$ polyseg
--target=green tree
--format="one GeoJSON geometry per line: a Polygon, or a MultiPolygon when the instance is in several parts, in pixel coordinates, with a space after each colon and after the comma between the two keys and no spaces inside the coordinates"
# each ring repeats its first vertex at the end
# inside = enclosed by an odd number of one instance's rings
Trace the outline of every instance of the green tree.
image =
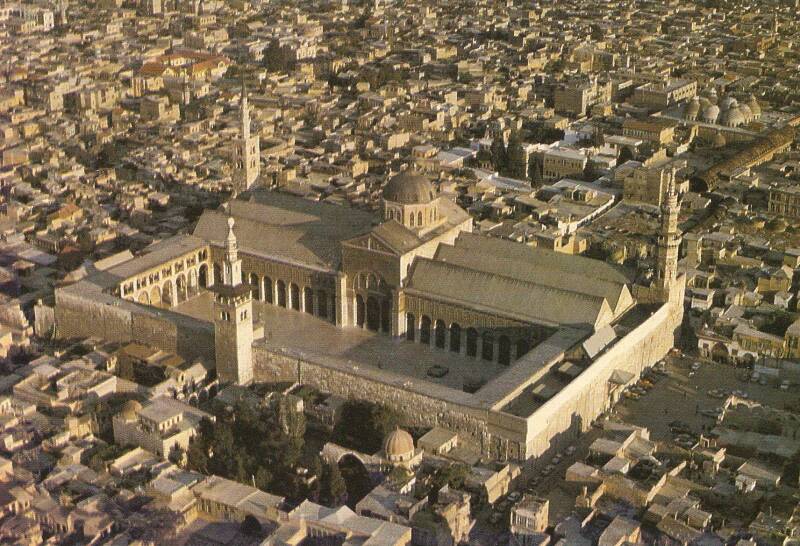
{"type": "Polygon", "coordinates": [[[519,134],[516,131],[511,134],[507,151],[507,170],[506,175],[516,178],[525,178],[526,162],[525,164],[526,159],[522,141],[519,134]]]}
{"type": "Polygon", "coordinates": [[[260,466],[255,474],[255,483],[257,488],[263,490],[269,490],[273,477],[269,469],[265,466],[260,466]]]}
{"type": "Polygon", "coordinates": [[[505,172],[508,164],[508,157],[505,145],[501,138],[495,138],[492,143],[490,149],[492,160],[492,167],[498,172],[505,172]]]}
{"type": "Polygon", "coordinates": [[[314,481],[309,488],[307,495],[309,499],[315,502],[319,501],[322,494],[323,468],[321,460],[319,456],[314,456],[310,464],[309,473],[315,477],[314,481]]]}
{"type": "Polygon", "coordinates": [[[339,506],[344,504],[347,499],[347,489],[346,484],[337,463],[329,463],[327,471],[327,487],[326,496],[331,506],[339,506]]]}
{"type": "Polygon", "coordinates": [[[357,449],[363,452],[372,453],[376,452],[381,448],[386,435],[397,427],[399,423],[399,419],[395,412],[384,406],[365,401],[356,401],[346,402],[342,409],[342,414],[334,429],[333,436],[334,441],[346,447],[357,449]]]}

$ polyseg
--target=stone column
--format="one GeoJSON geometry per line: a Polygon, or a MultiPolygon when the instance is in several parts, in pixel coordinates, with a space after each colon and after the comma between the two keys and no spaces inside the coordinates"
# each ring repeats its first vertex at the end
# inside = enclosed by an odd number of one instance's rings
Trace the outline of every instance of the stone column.
{"type": "Polygon", "coordinates": [[[444,350],[448,352],[450,352],[451,332],[449,328],[445,328],[445,339],[444,350]]]}
{"type": "Polygon", "coordinates": [[[272,290],[273,298],[273,304],[277,306],[278,304],[279,306],[278,293],[278,281],[277,279],[272,282],[271,292],[272,290]]]}
{"type": "Polygon", "coordinates": [[[460,335],[460,339],[459,354],[462,356],[466,356],[467,342],[466,329],[462,329],[460,335]]]}
{"type": "Polygon", "coordinates": [[[306,294],[305,287],[298,286],[298,289],[300,300],[299,310],[302,312],[305,312],[306,306],[306,294]]]}
{"type": "Polygon", "coordinates": [[[347,297],[346,280],[346,275],[341,273],[337,276],[336,283],[336,301],[338,302],[337,311],[333,315],[335,318],[334,322],[338,326],[350,325],[349,309],[348,308],[349,302],[347,297]]]}
{"type": "Polygon", "coordinates": [[[483,348],[483,338],[479,333],[477,337],[476,346],[476,353],[475,358],[479,359],[479,360],[483,358],[482,356],[483,348]]]}

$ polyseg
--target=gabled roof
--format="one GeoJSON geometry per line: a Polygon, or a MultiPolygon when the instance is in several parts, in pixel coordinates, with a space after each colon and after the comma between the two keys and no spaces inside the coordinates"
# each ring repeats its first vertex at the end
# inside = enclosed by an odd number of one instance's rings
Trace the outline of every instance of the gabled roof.
{"type": "MultiPolygon", "coordinates": [[[[232,200],[229,204],[229,212],[236,219],[234,229],[241,252],[268,257],[302,266],[329,271],[338,270],[341,260],[341,242],[368,232],[376,219],[372,214],[346,207],[310,201],[300,197],[269,191],[254,193],[250,201],[232,200]]],[[[193,234],[220,247],[223,243],[228,230],[227,221],[228,213],[219,210],[203,212],[193,234]]]]}
{"type": "Polygon", "coordinates": [[[519,252],[510,257],[505,250],[505,242],[499,239],[489,238],[480,244],[481,252],[461,243],[467,238],[458,237],[455,246],[440,245],[434,259],[490,273],[503,275],[544,286],[605,298],[609,303],[616,316],[635,303],[626,284],[617,280],[609,280],[588,275],[581,260],[574,261],[575,268],[569,266],[573,263],[569,260],[552,260],[545,252],[539,252],[517,243],[511,243],[529,252],[519,252]],[[500,243],[495,249],[490,248],[495,242],[500,243]]]}
{"type": "Polygon", "coordinates": [[[441,299],[459,305],[482,310],[522,321],[548,325],[589,325],[595,328],[606,324],[613,319],[613,312],[605,298],[541,285],[497,274],[489,273],[439,261],[416,257],[406,292],[436,299],[441,299]]]}
{"type": "Polygon", "coordinates": [[[468,249],[485,256],[485,259],[503,258],[509,260],[521,259],[540,266],[584,275],[593,279],[600,279],[625,284],[631,283],[633,279],[631,273],[622,268],[606,262],[580,256],[566,254],[540,248],[532,247],[511,241],[483,236],[467,232],[461,232],[455,242],[455,246],[468,249]]]}
{"type": "Polygon", "coordinates": [[[402,255],[416,248],[424,242],[412,231],[404,226],[396,220],[389,220],[373,228],[369,233],[344,242],[346,245],[364,247],[374,250],[388,252],[397,255],[402,255]]]}

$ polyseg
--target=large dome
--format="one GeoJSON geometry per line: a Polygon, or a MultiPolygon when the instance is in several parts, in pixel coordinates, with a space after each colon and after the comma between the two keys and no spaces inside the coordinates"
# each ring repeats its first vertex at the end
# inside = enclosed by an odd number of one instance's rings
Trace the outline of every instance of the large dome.
{"type": "Polygon", "coordinates": [[[390,178],[383,190],[383,199],[392,202],[402,204],[424,204],[429,203],[435,198],[433,187],[426,177],[413,171],[406,171],[390,178]]]}
{"type": "Polygon", "coordinates": [[[409,433],[403,430],[398,428],[387,435],[384,441],[384,456],[391,461],[404,461],[410,459],[414,453],[414,443],[413,439],[409,433]]]}

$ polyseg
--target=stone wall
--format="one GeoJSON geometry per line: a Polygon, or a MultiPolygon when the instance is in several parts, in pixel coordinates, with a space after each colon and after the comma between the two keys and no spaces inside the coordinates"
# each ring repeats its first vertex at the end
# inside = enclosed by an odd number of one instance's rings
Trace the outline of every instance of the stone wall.
{"type": "Polygon", "coordinates": [[[210,323],[165,310],[149,308],[96,293],[81,294],[76,291],[60,289],[55,291],[55,332],[57,338],[74,338],[97,337],[107,341],[122,342],[136,341],[175,353],[187,360],[202,359],[213,362],[214,348],[214,336],[213,327],[210,323]]]}
{"type": "Polygon", "coordinates": [[[609,379],[616,369],[623,370],[638,376],[660,359],[673,347],[683,316],[683,289],[676,288],[671,299],[602,354],[580,375],[526,418],[501,412],[502,402],[491,409],[478,397],[383,370],[313,354],[293,354],[286,350],[257,344],[253,351],[255,381],[290,381],[308,385],[325,392],[353,399],[362,399],[385,404],[400,412],[407,424],[426,427],[441,426],[458,432],[472,439],[485,455],[513,460],[524,460],[540,456],[555,446],[562,447],[591,426],[591,422],[610,407],[609,379]]]}
{"type": "Polygon", "coordinates": [[[576,435],[589,429],[592,421],[610,407],[609,379],[616,369],[631,373],[638,378],[642,372],[664,357],[674,345],[681,325],[683,314],[683,288],[675,286],[670,302],[663,305],[653,314],[595,360],[585,371],[539,408],[528,419],[526,458],[536,457],[546,452],[552,447],[560,447],[574,440],[576,435]]]}
{"type": "Polygon", "coordinates": [[[470,395],[435,385],[443,396],[437,396],[403,386],[403,382],[408,382],[410,378],[385,371],[338,361],[317,355],[291,355],[276,349],[269,348],[262,344],[257,344],[253,350],[255,381],[294,381],[311,386],[324,392],[336,394],[345,398],[366,400],[384,404],[398,411],[406,424],[429,427],[440,426],[459,432],[469,438],[483,450],[488,449],[487,422],[487,410],[479,407],[476,399],[474,404],[465,403],[470,395]],[[465,400],[448,400],[447,391],[454,397],[461,397],[465,400]]]}

